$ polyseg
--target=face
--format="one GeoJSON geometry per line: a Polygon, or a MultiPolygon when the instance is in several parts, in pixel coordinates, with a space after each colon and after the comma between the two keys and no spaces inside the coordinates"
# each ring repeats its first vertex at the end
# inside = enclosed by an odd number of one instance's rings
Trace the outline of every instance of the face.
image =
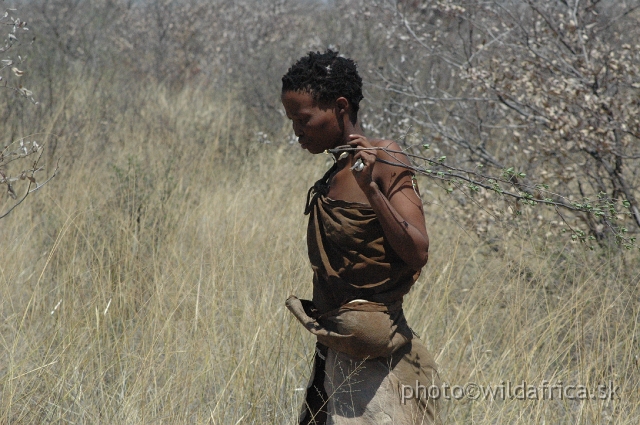
{"type": "Polygon", "coordinates": [[[307,92],[287,91],[282,94],[281,99],[286,112],[287,117],[292,121],[294,131],[302,148],[314,154],[321,153],[327,150],[343,144],[344,134],[344,126],[341,121],[342,117],[337,114],[338,108],[321,105],[307,92]]]}

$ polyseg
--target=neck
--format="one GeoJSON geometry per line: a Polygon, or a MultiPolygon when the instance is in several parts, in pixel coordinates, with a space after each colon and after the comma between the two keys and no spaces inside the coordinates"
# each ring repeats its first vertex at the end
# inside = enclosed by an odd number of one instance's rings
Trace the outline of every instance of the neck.
{"type": "Polygon", "coordinates": [[[348,116],[345,115],[343,122],[344,123],[343,140],[344,144],[348,144],[350,140],[349,136],[352,134],[356,134],[363,135],[363,131],[358,120],[355,124],[351,122],[348,116]]]}
{"type": "MultiPolygon", "coordinates": [[[[355,134],[363,135],[364,133],[361,127],[359,121],[354,124],[349,120],[348,116],[345,116],[342,122],[342,127],[343,131],[342,138],[340,144],[334,146],[334,148],[338,146],[348,145],[351,140],[349,136],[355,134]]],[[[337,161],[342,153],[333,153],[334,157],[337,161]]]]}
{"type": "MultiPolygon", "coordinates": [[[[340,141],[335,144],[333,148],[340,146],[348,145],[351,140],[350,135],[355,134],[364,135],[363,129],[362,129],[359,120],[354,124],[349,118],[349,114],[345,113],[340,117],[338,121],[342,131],[342,135],[340,141]]],[[[343,152],[333,153],[334,160],[338,162],[342,153],[343,152]]]]}

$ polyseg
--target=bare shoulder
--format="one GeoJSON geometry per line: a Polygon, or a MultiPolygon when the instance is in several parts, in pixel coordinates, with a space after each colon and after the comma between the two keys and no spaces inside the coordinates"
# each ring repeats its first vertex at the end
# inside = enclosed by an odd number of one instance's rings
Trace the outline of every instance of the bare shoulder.
{"type": "Polygon", "coordinates": [[[389,140],[370,140],[372,147],[379,148],[376,152],[378,160],[374,169],[374,179],[384,194],[390,199],[399,193],[405,190],[409,191],[413,194],[413,182],[412,178],[414,174],[412,170],[408,168],[411,164],[410,160],[404,153],[401,147],[395,141],[389,140]]]}
{"type": "Polygon", "coordinates": [[[379,165],[386,165],[380,168],[388,172],[393,172],[397,173],[399,169],[409,171],[404,166],[410,166],[411,162],[398,143],[392,140],[370,140],[371,145],[377,148],[383,148],[376,151],[377,157],[381,160],[379,165]]]}
{"type": "Polygon", "coordinates": [[[369,142],[375,147],[381,148],[396,149],[400,149],[398,144],[395,141],[386,139],[369,139],[369,142]]]}

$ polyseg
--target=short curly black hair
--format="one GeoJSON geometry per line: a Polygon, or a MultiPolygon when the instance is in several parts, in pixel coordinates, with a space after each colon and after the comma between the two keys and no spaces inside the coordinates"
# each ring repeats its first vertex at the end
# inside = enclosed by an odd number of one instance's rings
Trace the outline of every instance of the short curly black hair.
{"type": "Polygon", "coordinates": [[[302,91],[310,93],[317,102],[331,102],[340,97],[346,98],[352,106],[355,121],[359,107],[359,102],[363,99],[362,90],[362,80],[357,71],[357,65],[353,60],[339,56],[338,52],[329,49],[323,53],[317,52],[310,52],[293,64],[282,78],[282,92],[291,91],[302,91]]]}

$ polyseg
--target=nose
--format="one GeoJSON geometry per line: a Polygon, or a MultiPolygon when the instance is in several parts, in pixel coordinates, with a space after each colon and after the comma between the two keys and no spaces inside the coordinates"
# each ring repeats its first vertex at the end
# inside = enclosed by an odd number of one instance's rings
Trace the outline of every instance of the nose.
{"type": "Polygon", "coordinates": [[[301,137],[303,136],[303,132],[300,124],[298,124],[295,122],[293,122],[293,130],[296,137],[301,137]]]}

